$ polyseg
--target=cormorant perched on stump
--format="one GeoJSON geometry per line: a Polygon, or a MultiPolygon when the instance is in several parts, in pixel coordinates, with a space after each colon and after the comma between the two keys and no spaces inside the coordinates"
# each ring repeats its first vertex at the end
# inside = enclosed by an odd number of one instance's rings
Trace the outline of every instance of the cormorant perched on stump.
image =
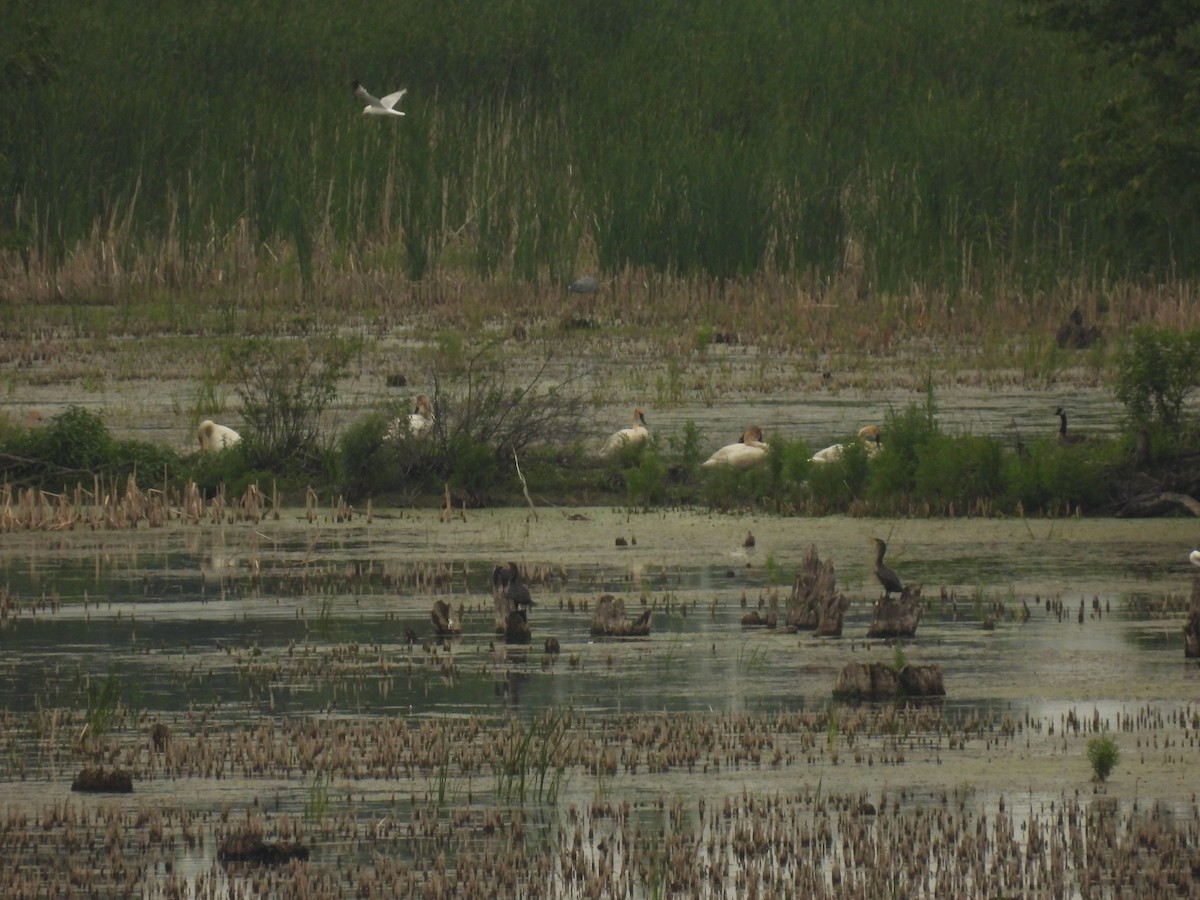
{"type": "Polygon", "coordinates": [[[872,538],[876,551],[876,557],[873,572],[885,590],[885,597],[889,597],[892,592],[903,593],[903,586],[894,572],[882,562],[888,546],[884,540],[877,538],[872,538]]]}

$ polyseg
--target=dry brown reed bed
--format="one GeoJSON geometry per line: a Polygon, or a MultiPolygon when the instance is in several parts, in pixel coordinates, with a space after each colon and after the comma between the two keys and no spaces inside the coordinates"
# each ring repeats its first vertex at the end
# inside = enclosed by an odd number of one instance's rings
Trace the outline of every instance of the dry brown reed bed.
{"type": "MultiPolygon", "coordinates": [[[[259,523],[265,519],[280,519],[282,504],[277,488],[268,496],[255,484],[249,485],[240,496],[228,498],[224,484],[209,497],[192,481],[178,492],[169,487],[144,489],[138,485],[136,475],[130,474],[123,485],[107,485],[97,475],[90,490],[77,483],[73,491],[58,493],[6,483],[0,486],[0,533],[22,531],[121,530],[164,527],[172,520],[194,525],[209,524],[259,523]]],[[[309,488],[304,514],[309,522],[322,521],[345,522],[352,520],[356,513],[340,496],[327,511],[322,508],[315,492],[309,488]]]]}
{"type": "MultiPolygon", "coordinates": [[[[155,782],[182,782],[202,794],[200,779],[226,786],[223,801],[169,802],[49,799],[7,804],[0,819],[0,845],[6,858],[20,862],[0,872],[5,897],[64,892],[272,896],[609,897],[672,895],[703,897],[1187,896],[1195,893],[1200,875],[1200,810],[1194,796],[1168,804],[1122,804],[1091,792],[1067,789],[997,797],[984,804],[969,784],[916,792],[875,779],[876,790],[824,790],[811,760],[783,762],[794,774],[761,791],[691,779],[692,790],[677,794],[659,781],[650,754],[695,753],[743,774],[756,770],[754,747],[808,738],[814,751],[828,740],[821,713],[637,716],[574,723],[562,764],[597,785],[591,801],[517,806],[488,797],[487,766],[510,757],[516,725],[473,717],[455,720],[286,720],[219,732],[194,719],[179,722],[164,752],[155,753],[141,737],[135,757],[123,760],[137,772],[137,791],[153,792],[155,782]],[[308,846],[310,859],[274,867],[208,865],[195,875],[176,870],[180,857],[211,858],[229,835],[249,835],[308,846]],[[315,784],[313,772],[329,780],[328,805],[307,800],[301,817],[288,783],[315,784]],[[439,801],[435,785],[451,757],[452,797],[439,801]],[[617,775],[623,753],[641,757],[624,780],[617,775]],[[641,784],[630,796],[621,788],[641,784]]],[[[971,722],[928,709],[856,711],[837,740],[847,747],[894,728],[980,740],[980,733],[999,733],[1000,723],[971,722]]],[[[1162,714],[1147,707],[1118,722],[1122,729],[1157,728],[1162,714]]],[[[1196,711],[1179,710],[1174,724],[1195,730],[1196,711]]]]}
{"type": "MultiPolygon", "coordinates": [[[[306,780],[319,775],[346,782],[386,784],[403,793],[427,792],[432,777],[450,780],[464,794],[487,796],[496,774],[517,763],[533,771],[539,764],[514,748],[548,722],[562,729],[553,759],[540,763],[575,778],[620,780],[608,784],[629,787],[645,776],[688,776],[755,772],[772,786],[789,783],[788,772],[805,779],[873,769],[902,770],[907,764],[951,765],[957,757],[1024,752],[1064,758],[1075,775],[1087,774],[1082,748],[1091,735],[1119,734],[1129,756],[1183,766],[1200,750],[1200,712],[1190,705],[1166,710],[1150,703],[1110,720],[1084,708],[1044,718],[973,711],[946,711],[940,706],[868,706],[771,713],[674,713],[592,716],[549,711],[529,725],[515,719],[477,716],[410,719],[393,716],[286,716],[245,723],[228,720],[217,709],[195,708],[171,721],[169,740],[157,742],[148,723],[98,736],[84,732],[85,714],[64,709],[43,709],[27,714],[5,712],[0,717],[9,738],[27,743],[29,752],[0,762],[7,777],[36,781],[69,776],[81,757],[129,770],[139,783],[193,779],[306,780]]],[[[404,668],[365,648],[347,647],[313,660],[326,678],[347,684],[373,670],[401,678],[404,668]]],[[[414,647],[414,656],[429,656],[428,666],[438,666],[437,654],[414,647]]],[[[875,784],[903,777],[879,774],[875,784]]]]}
{"type": "Polygon", "coordinates": [[[1066,283],[1034,295],[1005,283],[953,293],[915,285],[905,294],[875,292],[858,271],[841,272],[826,279],[766,272],[739,279],[685,278],[637,268],[608,273],[598,294],[567,296],[565,285],[549,282],[511,283],[444,268],[414,283],[398,268],[369,265],[374,248],[362,247],[347,259],[344,249],[318,239],[311,253],[311,283],[300,285],[290,264],[296,253],[290,245],[265,246],[255,241],[249,229],[242,227],[201,245],[183,249],[173,238],[126,247],[121,235],[98,229],[55,263],[32,254],[0,253],[0,299],[10,311],[0,357],[31,362],[74,355],[62,338],[183,334],[206,336],[285,333],[290,329],[341,328],[358,323],[378,335],[419,324],[436,328],[476,327],[487,321],[580,324],[605,331],[651,330],[693,341],[696,323],[704,323],[723,339],[789,350],[799,341],[817,352],[856,348],[885,356],[934,338],[946,353],[956,342],[1006,344],[1015,336],[1051,336],[1071,309],[1078,306],[1087,320],[1117,335],[1139,321],[1186,328],[1192,326],[1198,286],[1180,280],[1151,284],[1104,281],[1066,283]]]}

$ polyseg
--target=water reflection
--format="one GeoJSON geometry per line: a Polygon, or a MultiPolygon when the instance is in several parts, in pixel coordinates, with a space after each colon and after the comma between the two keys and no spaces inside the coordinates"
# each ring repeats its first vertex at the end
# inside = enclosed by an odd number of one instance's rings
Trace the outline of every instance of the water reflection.
{"type": "MultiPolygon", "coordinates": [[[[441,721],[508,714],[526,722],[557,709],[599,722],[637,714],[772,716],[833,710],[833,680],[847,661],[893,661],[891,644],[864,640],[880,590],[871,574],[871,535],[888,539],[890,564],[906,582],[923,583],[928,604],[915,639],[903,644],[907,661],[942,666],[949,716],[1013,722],[1019,731],[983,730],[965,753],[935,731],[906,738],[904,765],[886,743],[864,744],[873,764],[757,763],[672,776],[671,794],[689,800],[741,791],[816,791],[824,778],[844,790],[912,780],[910,805],[929,790],[930,774],[954,757],[960,780],[979,787],[990,810],[1014,787],[1012,770],[991,766],[992,745],[1023,753],[1019,776],[1079,766],[1078,742],[1094,731],[1124,732],[1131,721],[1173,714],[1200,695],[1200,670],[1183,660],[1179,629],[1193,577],[1186,556],[1193,530],[1174,521],[955,521],[795,520],[589,510],[586,522],[544,509],[536,522],[524,511],[484,511],[452,524],[421,514],[334,527],[293,518],[252,527],[179,527],[125,534],[6,535],[0,574],[10,597],[0,631],[0,686],[8,714],[39,722],[43,710],[88,708],[90,686],[116,671],[140,722],[165,721],[198,734],[291,721],[441,721]],[[837,566],[839,587],[852,599],[840,641],[739,626],[744,612],[786,600],[796,566],[810,542],[837,566]],[[534,596],[532,644],[510,648],[494,632],[490,571],[502,559],[517,559],[529,572],[534,596]],[[602,640],[589,634],[596,600],[604,592],[619,595],[631,617],[652,606],[654,627],[649,637],[602,640]],[[462,609],[463,636],[446,641],[434,635],[429,611],[437,598],[462,609]],[[558,638],[559,654],[544,653],[546,637],[558,638]],[[756,547],[743,547],[746,529],[755,533],[756,547]]],[[[313,785],[289,779],[238,780],[238,786],[194,777],[186,784],[209,810],[271,795],[285,812],[302,810],[313,785]]],[[[59,779],[66,764],[28,731],[7,734],[12,756],[21,760],[0,793],[18,803],[19,779],[59,779]]],[[[608,790],[643,799],[662,791],[662,781],[618,773],[574,776],[562,802],[583,807],[608,790]]],[[[395,781],[351,780],[355,809],[377,821],[414,816],[413,800],[397,806],[395,781]]],[[[1051,793],[1043,785],[1014,818],[1050,815],[1051,793]]],[[[139,789],[147,802],[179,792],[168,780],[149,779],[139,789]]],[[[206,870],[212,854],[179,854],[176,873],[206,870]]],[[[430,791],[437,773],[420,773],[407,788],[410,799],[430,791]]],[[[1131,747],[1140,767],[1176,765],[1131,747]]],[[[645,815],[644,828],[664,828],[661,809],[645,815]]],[[[321,839],[318,852],[337,857],[337,841],[321,839]]]]}
{"type": "Polygon", "coordinates": [[[891,646],[864,641],[878,587],[870,575],[870,535],[889,538],[889,561],[905,581],[924,585],[928,606],[916,639],[904,648],[909,661],[942,665],[951,705],[1023,704],[1034,716],[1072,702],[1133,702],[1195,695],[1195,670],[1182,665],[1177,620],[1148,612],[1186,597],[1192,579],[1183,554],[1190,531],[1174,521],[904,521],[773,519],[590,511],[586,522],[547,512],[536,523],[523,511],[488,511],[449,525],[424,515],[332,528],[291,520],[258,527],[183,528],[126,534],[12,535],[0,567],[12,599],[0,638],[9,661],[3,672],[5,695],[12,710],[69,700],[53,676],[65,671],[100,674],[117,664],[166,709],[213,702],[250,714],[351,706],[380,713],[517,709],[532,712],[556,703],[592,710],[758,710],[827,703],[835,672],[849,659],[890,661],[891,646]],[[836,564],[839,585],[852,599],[841,641],[740,628],[740,617],[775,596],[785,605],[794,568],[809,541],[836,564]],[[533,645],[496,656],[502,642],[492,632],[490,572],[495,559],[513,557],[534,573],[533,645]],[[597,640],[589,635],[592,602],[606,591],[621,596],[632,616],[653,606],[653,633],[645,639],[597,640]],[[465,635],[445,650],[409,646],[407,631],[433,641],[429,612],[435,597],[463,609],[465,635]],[[357,686],[347,694],[319,684],[340,647],[364,647],[357,686]],[[539,649],[549,635],[559,639],[562,653],[551,661],[539,649]],[[746,530],[756,533],[756,549],[741,546],[746,530]],[[615,545],[617,535],[634,537],[624,548],[615,545]]]}

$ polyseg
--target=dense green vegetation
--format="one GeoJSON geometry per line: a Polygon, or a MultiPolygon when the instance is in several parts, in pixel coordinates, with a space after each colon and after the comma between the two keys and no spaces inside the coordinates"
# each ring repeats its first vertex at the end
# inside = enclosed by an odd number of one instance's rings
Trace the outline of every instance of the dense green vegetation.
{"type": "Polygon", "coordinates": [[[297,0],[234,4],[105,0],[59,16],[50,6],[19,1],[7,6],[0,99],[6,126],[0,133],[0,244],[13,264],[54,267],[88,241],[108,272],[129,272],[149,253],[153,281],[168,286],[235,278],[250,258],[269,259],[302,285],[320,268],[399,266],[414,280],[447,268],[486,278],[567,280],[584,266],[609,273],[629,266],[721,278],[773,270],[825,279],[847,269],[877,290],[976,290],[1001,281],[1034,286],[1167,260],[1170,242],[1156,232],[1135,247],[1120,238],[1122,224],[1057,192],[1074,137],[1125,74],[1098,69],[1086,80],[1069,38],[1022,24],[1006,0],[950,5],[932,0],[864,2],[745,0],[469,3],[364,2],[339,5],[297,0]],[[407,85],[404,120],[365,119],[348,90],[352,75],[379,94],[407,85]]]}
{"type": "MultiPolygon", "coordinates": [[[[27,428],[0,419],[0,480],[63,491],[96,473],[113,482],[131,473],[180,492],[187,483],[236,496],[252,484],[290,492],[292,503],[310,486],[355,503],[371,498],[384,503],[478,505],[531,502],[560,504],[618,503],[634,508],[697,506],[726,511],[754,509],[786,514],[964,515],[1031,514],[1060,515],[1111,510],[1130,496],[1121,492],[1135,478],[1153,481],[1156,465],[1169,469],[1196,444],[1200,423],[1182,405],[1199,384],[1200,333],[1142,328],[1134,334],[1122,356],[1118,379],[1128,427],[1111,440],[1094,437],[1077,444],[1045,436],[1026,442],[942,431],[932,385],[923,402],[888,414],[883,424],[883,450],[873,457],[849,434],[839,461],[817,465],[804,441],[774,440],[764,463],[751,470],[701,469],[700,431],[690,422],[679,432],[626,446],[607,459],[586,451],[577,438],[585,405],[582,389],[569,381],[543,385],[540,372],[520,383],[509,382],[499,353],[485,351],[465,361],[462,375],[445,384],[435,381],[433,426],[426,434],[408,431],[406,410],[383,408],[349,425],[335,438],[321,433],[316,415],[332,391],[329,376],[344,362],[351,346],[345,342],[283,342],[275,347],[253,338],[230,354],[243,369],[241,388],[251,425],[240,443],[225,451],[184,456],[154,444],[113,440],[98,415],[73,407],[43,426],[27,428]]],[[[1182,491],[1194,491],[1194,465],[1187,462],[1182,491]]]]}
{"type": "Polygon", "coordinates": [[[1124,74],[1099,106],[1066,162],[1066,192],[1092,206],[1111,227],[1108,233],[1125,239],[1132,257],[1142,253],[1147,267],[1176,265],[1194,274],[1200,189],[1200,8],[1195,1],[1173,2],[1162,0],[1132,4],[1116,0],[1032,0],[1031,22],[1074,36],[1098,69],[1124,74]]]}

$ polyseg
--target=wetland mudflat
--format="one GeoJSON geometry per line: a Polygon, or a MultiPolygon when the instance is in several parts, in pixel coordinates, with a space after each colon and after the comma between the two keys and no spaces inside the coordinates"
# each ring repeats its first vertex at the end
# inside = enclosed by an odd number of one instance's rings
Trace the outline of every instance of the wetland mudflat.
{"type": "Polygon", "coordinates": [[[912,893],[1018,887],[1033,875],[1069,895],[1184,878],[1196,849],[1200,669],[1184,660],[1180,630],[1191,589],[1191,523],[1184,520],[874,520],[545,509],[479,511],[447,523],[430,511],[311,523],[297,510],[256,524],[182,525],[130,532],[17,533],[5,535],[3,644],[5,857],[24,863],[7,886],[87,883],[151,894],[257,891],[258,881],[352,892],[374,885],[483,895],[513,885],[530,893],[571,896],[608,883],[615,894],[654,894],[657,886],[718,896],[742,893],[752,881],[768,893],[868,893],[889,873],[912,893]],[[833,704],[832,681],[846,661],[893,661],[893,644],[864,640],[878,586],[871,575],[872,535],[889,540],[889,562],[904,581],[923,584],[927,607],[916,637],[901,646],[906,661],[943,667],[947,700],[924,707],[833,704]],[[810,543],[837,567],[838,585],[852,600],[840,640],[740,627],[743,613],[787,597],[799,558],[810,543]],[[493,633],[490,568],[511,559],[528,571],[535,600],[532,644],[507,648],[493,633]],[[241,829],[305,842],[310,859],[264,874],[216,862],[219,840],[241,829]],[[649,638],[605,641],[590,637],[591,607],[603,592],[623,598],[628,611],[654,608],[649,638]],[[133,795],[72,795],[73,774],[95,761],[133,772],[133,795]],[[1102,731],[1115,738],[1123,757],[1107,784],[1093,783],[1085,745],[1102,731]],[[434,638],[428,612],[437,598],[463,609],[464,636],[447,642],[434,638]],[[1144,860],[1146,828],[1177,849],[1170,864],[1144,860]],[[945,853],[972,827],[987,835],[969,859],[945,853]],[[701,880],[666,875],[673,854],[684,854],[701,880]],[[170,745],[155,752],[147,732],[156,721],[170,728],[170,745]],[[936,837],[913,857],[900,853],[915,831],[936,837]],[[552,635],[562,652],[542,651],[552,635]]]}

